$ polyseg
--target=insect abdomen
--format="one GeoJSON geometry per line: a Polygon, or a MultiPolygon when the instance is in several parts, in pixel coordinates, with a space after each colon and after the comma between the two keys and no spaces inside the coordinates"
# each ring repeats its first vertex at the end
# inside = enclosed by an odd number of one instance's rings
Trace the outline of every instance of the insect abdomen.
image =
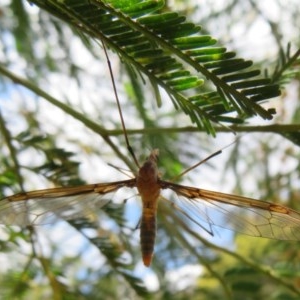
{"type": "Polygon", "coordinates": [[[141,248],[143,259],[144,264],[148,267],[151,263],[154,247],[156,232],[156,217],[155,212],[153,208],[144,208],[141,223],[140,236],[141,244],[141,248]]]}

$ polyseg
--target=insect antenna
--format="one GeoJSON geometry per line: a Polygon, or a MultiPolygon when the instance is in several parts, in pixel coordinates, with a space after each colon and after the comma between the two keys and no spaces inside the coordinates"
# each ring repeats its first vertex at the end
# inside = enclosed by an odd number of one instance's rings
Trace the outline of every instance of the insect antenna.
{"type": "Polygon", "coordinates": [[[110,75],[112,82],[114,92],[117,104],[117,106],[121,122],[121,124],[124,134],[125,142],[128,150],[138,168],[140,168],[140,166],[133,150],[133,149],[130,144],[129,141],[127,132],[124,119],[122,112],[120,103],[116,87],[114,77],[112,70],[111,65],[107,51],[105,45],[102,40],[101,41],[104,51],[108,66],[110,75]]]}
{"type": "Polygon", "coordinates": [[[121,173],[128,177],[133,178],[128,174],[130,171],[130,170],[122,168],[118,166],[108,163],[107,165],[117,170],[121,173]]]}
{"type": "Polygon", "coordinates": [[[234,141],[220,149],[210,155],[204,159],[188,168],[182,172],[178,175],[172,178],[172,181],[178,179],[187,173],[196,168],[202,164],[206,162],[212,158],[222,153],[223,150],[229,147],[236,142],[236,141],[238,138],[234,140],[234,141]]]}

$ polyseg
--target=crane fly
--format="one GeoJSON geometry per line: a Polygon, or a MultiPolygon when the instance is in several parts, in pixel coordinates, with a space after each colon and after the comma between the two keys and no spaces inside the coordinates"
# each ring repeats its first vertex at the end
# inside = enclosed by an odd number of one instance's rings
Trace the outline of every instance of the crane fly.
{"type": "MultiPolygon", "coordinates": [[[[26,226],[31,225],[46,224],[53,222],[53,216],[68,220],[84,217],[94,213],[100,208],[104,207],[110,200],[111,194],[124,187],[137,189],[142,201],[142,213],[140,225],[140,242],[143,261],[146,266],[150,266],[154,250],[156,230],[156,216],[159,199],[167,199],[161,196],[162,190],[168,189],[174,192],[177,197],[168,199],[180,213],[209,233],[213,236],[216,227],[225,228],[252,236],[263,237],[281,240],[300,240],[300,213],[287,207],[269,202],[187,186],[176,184],[172,182],[163,180],[160,177],[157,165],[158,149],[153,150],[141,168],[129,143],[129,142],[112,71],[106,49],[104,44],[102,43],[107,60],[119,114],[127,147],[135,163],[139,169],[134,179],[104,183],[83,185],[75,187],[63,187],[25,192],[10,196],[0,201],[0,224],[26,226]],[[205,222],[209,227],[202,226],[205,222]]],[[[177,177],[180,177],[200,164],[221,151],[220,150],[194,166],[189,168],[177,177]]]]}
{"type": "Polygon", "coordinates": [[[212,191],[177,184],[162,180],[159,175],[157,164],[158,149],[152,151],[147,159],[138,172],[135,178],[126,180],[107,183],[92,184],[75,187],[64,187],[21,193],[8,197],[0,201],[0,223],[10,225],[34,225],[47,223],[47,215],[54,215],[68,220],[88,215],[89,211],[104,206],[108,201],[105,196],[124,187],[137,188],[143,204],[140,230],[141,250],[144,264],[148,267],[151,263],[155,241],[156,227],[156,214],[158,201],[161,196],[161,190],[170,189],[178,196],[177,201],[171,200],[175,207],[192,221],[204,228],[200,222],[206,222],[209,226],[212,236],[215,226],[222,227],[253,236],[271,238],[281,240],[300,240],[300,213],[284,206],[268,202],[240,196],[212,191]]]}

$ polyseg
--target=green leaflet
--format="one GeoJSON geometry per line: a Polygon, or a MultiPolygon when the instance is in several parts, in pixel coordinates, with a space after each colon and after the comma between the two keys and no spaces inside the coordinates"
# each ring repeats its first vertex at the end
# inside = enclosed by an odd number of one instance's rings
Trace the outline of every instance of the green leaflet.
{"type": "Polygon", "coordinates": [[[128,64],[139,73],[144,74],[153,87],[158,103],[162,101],[159,92],[159,87],[164,89],[170,97],[176,109],[180,109],[190,116],[191,120],[200,127],[204,127],[209,133],[214,134],[212,123],[227,120],[232,124],[234,117],[240,122],[239,114],[244,118],[254,115],[259,115],[263,118],[272,119],[272,113],[260,106],[259,102],[279,95],[280,91],[277,85],[272,84],[270,80],[259,77],[260,71],[252,68],[252,61],[237,58],[234,52],[227,51],[225,47],[219,46],[214,38],[206,34],[202,36],[200,26],[186,21],[185,17],[180,15],[176,12],[167,11],[164,7],[164,2],[151,0],[147,1],[113,0],[108,1],[78,0],[69,0],[59,3],[50,1],[46,3],[40,0],[32,1],[41,6],[66,21],[93,38],[100,39],[121,57],[128,64]],[[192,95],[201,95],[200,88],[206,81],[210,81],[213,85],[204,85],[202,97],[198,96],[195,102],[192,95]],[[236,115],[229,118],[224,115],[235,111],[236,115]],[[199,106],[199,98],[206,105],[199,106]],[[165,12],[160,12],[163,7],[165,12]],[[210,88],[215,85],[215,89],[210,88]]]}

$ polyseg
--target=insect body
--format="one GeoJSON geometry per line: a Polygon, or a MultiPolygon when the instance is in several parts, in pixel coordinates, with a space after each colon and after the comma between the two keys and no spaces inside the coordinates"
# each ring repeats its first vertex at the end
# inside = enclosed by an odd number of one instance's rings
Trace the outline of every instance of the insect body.
{"type": "Polygon", "coordinates": [[[153,150],[149,157],[142,167],[140,168],[136,183],[137,183],[137,188],[141,197],[143,206],[142,212],[141,227],[140,235],[142,252],[144,264],[149,267],[152,257],[154,245],[156,230],[156,218],[157,204],[160,194],[161,187],[158,180],[159,179],[158,172],[157,164],[156,163],[158,152],[157,150],[153,150]]]}
{"type": "Polygon", "coordinates": [[[206,223],[209,227],[205,230],[213,235],[215,227],[221,227],[253,236],[264,237],[281,240],[300,240],[300,213],[289,208],[268,202],[244,197],[180,185],[160,179],[157,164],[158,150],[153,150],[146,161],[139,170],[136,178],[108,183],[93,184],[74,187],[65,187],[35,191],[13,195],[0,201],[0,223],[8,225],[19,225],[24,226],[48,223],[53,215],[68,220],[88,215],[95,207],[100,208],[107,204],[108,200],[105,196],[124,187],[137,188],[143,204],[140,232],[143,261],[147,267],[151,264],[155,240],[157,204],[163,189],[171,189],[177,196],[170,200],[175,207],[190,220],[204,228],[202,224],[206,223]]]}

